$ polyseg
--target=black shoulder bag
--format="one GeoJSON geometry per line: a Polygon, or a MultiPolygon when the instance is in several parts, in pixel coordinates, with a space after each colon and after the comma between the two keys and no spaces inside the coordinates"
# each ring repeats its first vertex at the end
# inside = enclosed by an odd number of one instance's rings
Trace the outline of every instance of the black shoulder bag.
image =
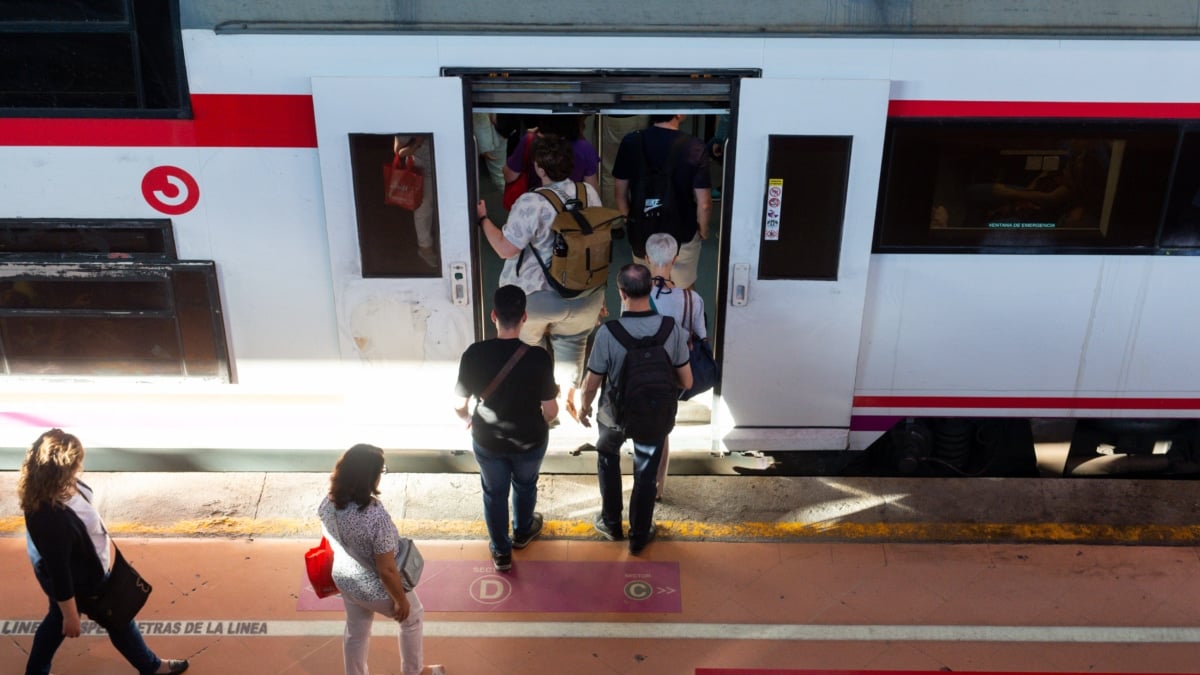
{"type": "MultiPolygon", "coordinates": [[[[115,558],[108,576],[104,580],[95,594],[76,594],[76,603],[79,610],[105,629],[109,630],[126,625],[133,620],[146,603],[153,588],[125,559],[114,543],[115,558]]],[[[101,562],[93,547],[89,545],[98,566],[101,562]]],[[[81,485],[90,492],[90,487],[80,481],[81,485]]],[[[85,493],[81,489],[80,493],[90,503],[85,493]]]]}

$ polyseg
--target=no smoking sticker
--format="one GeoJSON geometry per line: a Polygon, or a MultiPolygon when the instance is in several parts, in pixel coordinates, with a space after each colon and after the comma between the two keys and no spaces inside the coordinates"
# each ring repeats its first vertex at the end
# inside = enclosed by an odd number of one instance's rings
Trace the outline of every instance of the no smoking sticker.
{"type": "Polygon", "coordinates": [[[764,241],[778,241],[780,234],[780,222],[782,211],[783,179],[772,178],[768,180],[768,185],[766,211],[766,219],[764,231],[764,241]]]}
{"type": "Polygon", "coordinates": [[[182,215],[192,210],[197,205],[200,195],[198,183],[188,172],[178,167],[165,165],[156,167],[147,172],[141,182],[142,194],[149,205],[156,210],[167,215],[182,215]]]}

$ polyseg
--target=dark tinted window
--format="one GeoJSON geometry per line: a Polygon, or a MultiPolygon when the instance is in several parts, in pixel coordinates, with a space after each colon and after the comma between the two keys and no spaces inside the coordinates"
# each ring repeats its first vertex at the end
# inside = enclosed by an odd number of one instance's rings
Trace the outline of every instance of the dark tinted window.
{"type": "Polygon", "coordinates": [[[24,279],[0,280],[0,308],[7,309],[73,310],[103,312],[108,311],[121,311],[128,312],[168,310],[172,304],[169,285],[162,279],[119,281],[115,280],[98,283],[96,278],[44,278],[33,277],[24,279]]]}
{"type": "Polygon", "coordinates": [[[126,0],[4,0],[0,5],[0,22],[15,21],[55,21],[59,22],[78,21],[114,21],[125,20],[128,16],[128,8],[126,0]]]}
{"type": "Polygon", "coordinates": [[[876,250],[1001,249],[1031,250],[1144,249],[1155,245],[1178,135],[1175,124],[1149,125],[1067,123],[906,122],[891,122],[885,159],[876,250]]]}
{"type": "Polygon", "coordinates": [[[762,237],[758,277],[775,278],[832,280],[837,278],[851,148],[851,137],[770,135],[769,140],[762,237]]]}
{"type": "Polygon", "coordinates": [[[214,265],[210,263],[59,263],[48,265],[27,262],[0,264],[0,349],[5,374],[12,376],[151,376],[198,377],[227,381],[231,379],[214,265]]]}
{"type": "Polygon", "coordinates": [[[28,116],[33,109],[46,114],[97,114],[101,111],[125,113],[186,110],[188,106],[179,28],[177,0],[23,1],[0,3],[0,114],[28,116]]]}
{"type": "Polygon", "coordinates": [[[44,258],[49,257],[115,259],[138,258],[177,259],[169,220],[84,220],[0,219],[0,258],[44,258]]]}
{"type": "Polygon", "coordinates": [[[1191,248],[1200,247],[1200,128],[1191,128],[1183,135],[1163,230],[1162,245],[1166,247],[1191,248]]]}
{"type": "Polygon", "coordinates": [[[0,338],[3,342],[8,375],[103,376],[183,376],[174,323],[169,317],[17,316],[2,314],[0,318],[0,338]]]}
{"type": "Polygon", "coordinates": [[[215,378],[229,381],[230,377],[223,323],[214,267],[209,264],[187,268],[175,268],[172,273],[174,304],[174,314],[182,356],[182,368],[186,376],[215,378]]]}
{"type": "Polygon", "coordinates": [[[0,45],[0,106],[31,108],[71,108],[75,107],[122,108],[138,108],[137,86],[130,63],[131,35],[51,33],[4,35],[0,45]],[[119,62],[125,62],[125,67],[115,66],[119,62]]]}
{"type": "Polygon", "coordinates": [[[396,134],[351,134],[349,138],[362,273],[364,277],[380,277],[441,276],[436,200],[433,135],[429,133],[400,133],[396,134]],[[420,205],[415,208],[388,202],[385,194],[387,178],[395,159],[394,149],[397,140],[404,149],[409,177],[420,183],[420,205]]]}

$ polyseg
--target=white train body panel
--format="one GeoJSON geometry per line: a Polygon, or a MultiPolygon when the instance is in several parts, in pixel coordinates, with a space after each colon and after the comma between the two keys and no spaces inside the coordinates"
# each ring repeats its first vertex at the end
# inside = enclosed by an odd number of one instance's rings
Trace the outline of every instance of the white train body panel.
{"type": "Polygon", "coordinates": [[[1200,308],[1200,299],[1188,289],[1199,271],[1191,258],[1111,256],[921,256],[877,255],[873,260],[868,304],[856,391],[860,395],[1054,396],[1151,397],[1195,394],[1197,373],[1186,335],[1199,327],[1192,318],[1200,308]]]}
{"type": "Polygon", "coordinates": [[[1200,336],[1200,257],[1155,255],[1021,255],[868,253],[874,230],[880,154],[890,103],[936,102],[951,110],[957,102],[1177,104],[1200,103],[1200,44],[1184,41],[724,37],[230,35],[187,29],[182,37],[192,96],[311,96],[316,130],[315,147],[103,147],[0,146],[1,216],[11,218],[161,218],[136,189],[147,169],[162,165],[179,166],[197,179],[202,194],[196,208],[172,219],[180,259],[215,260],[235,383],[0,380],[11,423],[0,428],[0,445],[21,446],[41,423],[65,423],[97,446],[328,448],[365,440],[396,449],[467,449],[469,441],[449,408],[458,356],[475,338],[477,307],[455,302],[451,266],[459,263],[472,275],[472,223],[461,80],[442,76],[442,68],[566,69],[761,69],[741,105],[774,105],[776,110],[743,109],[727,244],[732,249],[720,284],[728,289],[735,263],[755,264],[761,236],[766,138],[773,134],[846,134],[855,141],[839,283],[750,279],[748,306],[713,308],[725,315],[723,396],[716,424],[678,430],[682,447],[742,450],[862,448],[880,433],[882,421],[909,415],[1198,417],[1200,390],[1194,346],[1200,336]],[[346,133],[433,132],[436,146],[442,277],[370,279],[361,274],[346,133]],[[95,414],[99,402],[160,412],[192,404],[192,417],[134,431],[126,417],[95,414]],[[839,81],[879,90],[837,121],[839,81]],[[810,345],[780,354],[781,339],[810,345]],[[812,109],[822,122],[787,115],[812,109]],[[1181,399],[1184,403],[1155,408],[1155,399],[1181,399]]]}

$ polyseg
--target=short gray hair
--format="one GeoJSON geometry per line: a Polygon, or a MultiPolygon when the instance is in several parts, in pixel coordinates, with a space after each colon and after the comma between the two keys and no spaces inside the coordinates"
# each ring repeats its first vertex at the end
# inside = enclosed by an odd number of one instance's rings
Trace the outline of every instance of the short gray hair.
{"type": "Polygon", "coordinates": [[[647,261],[656,266],[665,266],[673,262],[678,252],[678,243],[672,235],[665,233],[656,233],[649,236],[645,246],[647,261]]]}

